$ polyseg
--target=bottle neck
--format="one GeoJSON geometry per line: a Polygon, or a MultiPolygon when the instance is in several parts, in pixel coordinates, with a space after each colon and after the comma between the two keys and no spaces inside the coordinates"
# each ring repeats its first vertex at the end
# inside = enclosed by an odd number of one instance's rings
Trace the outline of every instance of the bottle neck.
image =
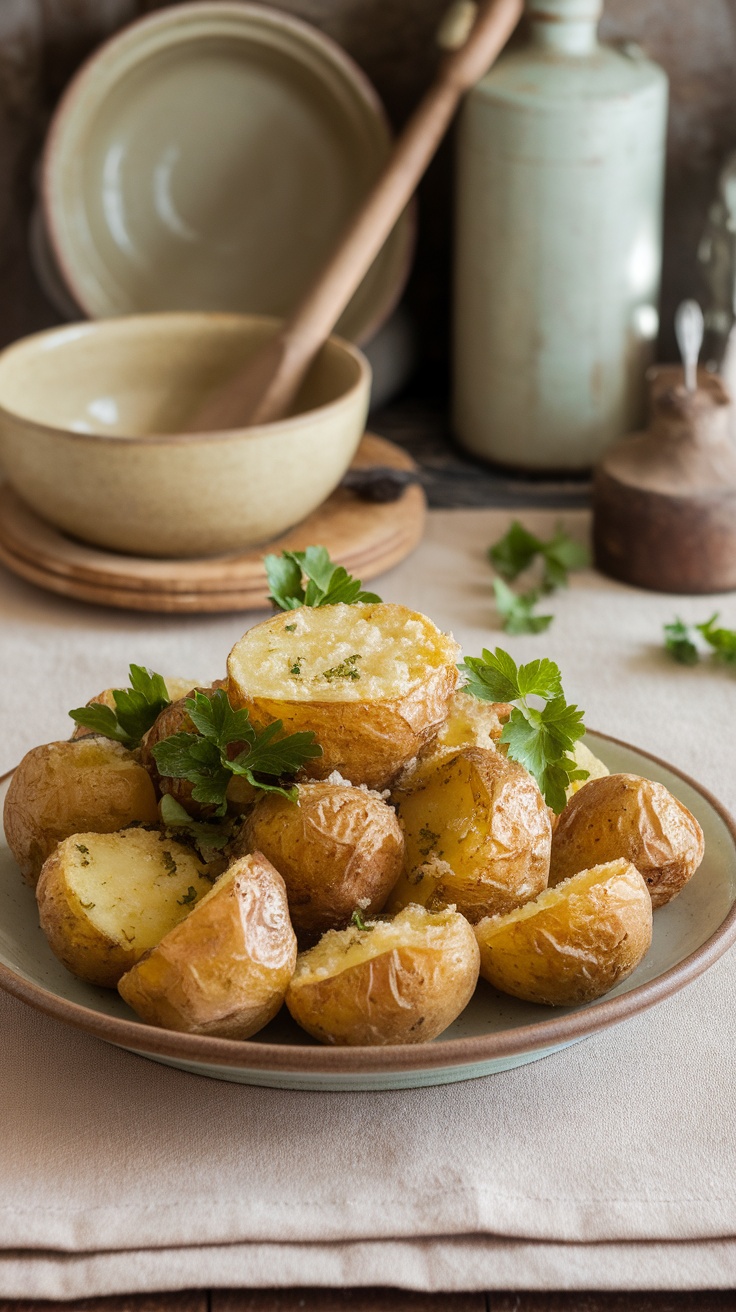
{"type": "Polygon", "coordinates": [[[527,0],[526,8],[530,23],[530,38],[532,45],[554,52],[574,56],[584,56],[593,53],[598,45],[597,30],[602,8],[602,0],[527,0]]]}

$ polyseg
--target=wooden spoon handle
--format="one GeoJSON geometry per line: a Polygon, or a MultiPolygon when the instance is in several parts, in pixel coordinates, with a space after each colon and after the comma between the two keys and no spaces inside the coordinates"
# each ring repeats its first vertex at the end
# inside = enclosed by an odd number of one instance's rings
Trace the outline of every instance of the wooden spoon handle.
{"type": "Polygon", "coordinates": [[[447,129],[463,93],[481,78],[504,46],[521,16],[524,0],[485,0],[464,44],[443,59],[438,76],[403,129],[384,170],[342,236],[338,246],[288,320],[270,342],[256,353],[229,383],[199,409],[190,426],[198,431],[267,423],[282,417],[293,402],[309,365],[331,331],[412,196],[447,129]]]}

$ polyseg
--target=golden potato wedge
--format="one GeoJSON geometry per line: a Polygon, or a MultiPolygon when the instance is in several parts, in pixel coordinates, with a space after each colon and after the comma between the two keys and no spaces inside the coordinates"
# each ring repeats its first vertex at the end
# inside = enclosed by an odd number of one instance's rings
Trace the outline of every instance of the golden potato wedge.
{"type": "Polygon", "coordinates": [[[44,862],[62,840],[78,832],[112,833],[131,823],[156,824],[158,817],[156,795],[149,775],[133,754],[120,744],[106,738],[86,736],[79,740],[67,740],[40,746],[27,753],[15,771],[7,792],[4,807],[4,826],[8,844],[27,883],[35,885],[44,862]]]}
{"type": "Polygon", "coordinates": [[[327,929],[345,927],[357,906],[368,915],[381,911],[401,872],[404,848],[403,835],[394,811],[379,796],[359,788],[325,782],[299,784],[298,805],[275,793],[263,795],[245,821],[236,850],[260,851],[273,863],[285,881],[292,923],[301,947],[313,944],[327,929]]]}
{"type": "Polygon", "coordinates": [[[336,770],[349,782],[383,790],[435,735],[446,719],[449,702],[457,684],[459,647],[451,636],[441,633],[428,618],[403,606],[383,603],[305,607],[276,615],[248,631],[232,650],[228,659],[229,695],[233,705],[247,707],[259,728],[281,719],[286,733],[313,729],[324,755],[306,764],[305,775],[323,780],[336,770]]]}
{"type": "MultiPolygon", "coordinates": [[[[208,695],[226,687],[226,680],[220,680],[209,686],[186,690],[186,694],[163,710],[154,723],[146,736],[141,748],[141,760],[159,792],[169,794],[194,818],[211,816],[216,811],[214,806],[196,801],[192,796],[193,784],[187,779],[164,776],[160,773],[152,750],[155,744],[179,732],[194,732],[194,727],[186,708],[186,700],[195,691],[208,695]]],[[[241,813],[262,794],[245,779],[233,777],[228,785],[226,794],[229,810],[235,814],[241,813]]],[[[246,743],[230,744],[229,753],[231,759],[246,747],[246,743]]]]}
{"type": "Polygon", "coordinates": [[[405,835],[404,872],[388,902],[390,913],[412,902],[435,909],[452,904],[471,922],[507,911],[536,896],[547,885],[551,840],[551,825],[548,810],[536,782],[524,768],[494,750],[468,746],[420,766],[404,787],[391,795],[405,835]]]}
{"type": "Polygon", "coordinates": [[[652,908],[646,885],[636,868],[627,860],[616,860],[581,872],[509,914],[485,919],[474,927],[481,953],[480,974],[497,989],[526,1001],[555,1006],[572,1006],[594,1000],[607,992],[634,970],[650,947],[652,931],[652,908]]]}
{"type": "Polygon", "coordinates": [[[553,837],[549,884],[555,885],[585,868],[621,857],[633,863],[645,879],[655,909],[663,905],[679,893],[701,863],[704,850],[703,834],[697,820],[662,784],[631,774],[614,774],[592,780],[569,801],[559,818],[553,837]]]}
{"type": "MultiPolygon", "coordinates": [[[[198,680],[187,680],[177,677],[164,676],[164,681],[168,694],[172,701],[185,697],[190,690],[198,686],[198,680]]],[[[90,706],[100,704],[114,709],[115,705],[113,693],[116,689],[108,688],[90,698],[86,705],[90,706]]],[[[77,724],[72,735],[72,739],[94,735],[95,731],[77,724]]]]}
{"type": "Polygon", "coordinates": [[[287,1007],[298,1024],[322,1043],[337,1045],[368,1045],[415,1044],[433,1039],[447,1028],[469,1002],[478,979],[479,954],[473,931],[464,917],[449,908],[433,914],[414,904],[406,908],[391,921],[369,921],[364,929],[329,930],[315,947],[298,957],[296,970],[286,995],[287,1007]]]}
{"type": "Polygon", "coordinates": [[[160,831],[135,827],[113,834],[79,833],[64,840],[44,864],[36,891],[41,927],[53,952],[73,974],[93,984],[114,988],[122,975],[176,925],[212,887],[208,869],[193,851],[160,831]]]}
{"type": "Polygon", "coordinates": [[[119,981],[118,988],[122,997],[145,1022],[173,1030],[245,1040],[269,1022],[281,1007],[295,967],[297,952],[296,938],[290,923],[284,883],[277,871],[260,853],[253,853],[234,862],[195,908],[119,981]]]}
{"type": "Polygon", "coordinates": [[[588,774],[587,780],[571,780],[566,791],[566,796],[568,801],[582,788],[594,779],[605,777],[610,774],[608,767],[598,758],[592,752],[583,741],[579,740],[575,743],[571,753],[578,768],[586,770],[588,774]]]}
{"type": "Polygon", "coordinates": [[[506,703],[494,703],[482,701],[460,688],[453,695],[449,707],[448,716],[436,739],[436,747],[442,749],[463,746],[476,746],[491,749],[499,742],[504,725],[513,707],[506,703]]]}

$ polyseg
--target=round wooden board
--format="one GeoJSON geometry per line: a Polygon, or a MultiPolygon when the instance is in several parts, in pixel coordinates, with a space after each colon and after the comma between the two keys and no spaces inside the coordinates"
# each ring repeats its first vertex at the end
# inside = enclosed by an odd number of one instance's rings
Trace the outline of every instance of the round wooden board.
{"type": "MultiPolygon", "coordinates": [[[[90,603],[128,609],[170,613],[205,613],[262,608],[268,604],[268,590],[262,558],[266,551],[300,550],[315,543],[325,546],[332,557],[365,582],[400,562],[421,541],[427,504],[421,487],[412,483],[395,502],[374,503],[360,499],[355,493],[339,487],[313,514],[278,539],[246,552],[194,560],[165,560],[128,556],[100,549],[72,539],[40,518],[6,485],[0,486],[0,560],[10,571],[47,590],[90,603]]],[[[411,458],[394,443],[366,433],[351,467],[389,466],[409,470],[417,468],[411,458]]]]}

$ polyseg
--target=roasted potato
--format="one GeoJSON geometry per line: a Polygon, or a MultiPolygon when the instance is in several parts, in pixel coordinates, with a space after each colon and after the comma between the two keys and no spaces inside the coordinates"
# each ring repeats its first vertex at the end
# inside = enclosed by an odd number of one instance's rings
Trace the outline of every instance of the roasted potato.
{"type": "MultiPolygon", "coordinates": [[[[221,680],[208,687],[188,689],[186,694],[163,710],[150,729],[141,747],[141,759],[160,793],[171,795],[194,818],[211,816],[215,810],[215,806],[195,801],[192,796],[193,785],[188,779],[165,776],[160,773],[152,749],[159,742],[179,732],[194,732],[194,727],[186,708],[186,702],[194,690],[211,696],[216,690],[226,688],[226,681],[221,680]]],[[[227,787],[226,795],[229,809],[234,813],[241,813],[261,794],[243,777],[233,777],[227,787]]],[[[229,752],[231,759],[246,747],[245,743],[230,744],[229,752]]]]}
{"type": "Polygon", "coordinates": [[[435,740],[437,748],[442,749],[463,746],[476,746],[491,749],[498,744],[505,723],[512,709],[509,704],[482,701],[460,688],[453,695],[449,706],[448,715],[435,740]]]}
{"type": "Polygon", "coordinates": [[[336,1045],[368,1045],[415,1044],[433,1039],[447,1028],[466,1006],[476,987],[480,958],[473,931],[465,918],[449,908],[433,914],[414,904],[406,908],[391,921],[369,921],[364,929],[351,927],[342,931],[330,930],[314,948],[300,955],[286,997],[287,1007],[298,1024],[320,1042],[336,1045]]]}
{"type": "Polygon", "coordinates": [[[634,970],[650,946],[652,931],[651,900],[642,876],[630,862],[620,859],[585,870],[509,914],[485,919],[474,927],[481,953],[480,974],[497,989],[529,1002],[558,1006],[572,1006],[594,1000],[607,992],[634,970]]]}
{"type": "Polygon", "coordinates": [[[229,694],[232,705],[247,707],[255,724],[262,728],[279,718],[286,733],[312,729],[323,750],[323,756],[307,763],[305,775],[325,780],[335,769],[349,782],[383,790],[437,733],[447,717],[448,706],[458,680],[458,644],[421,614],[394,604],[338,604],[279,613],[250,630],[234,647],[228,659],[229,694]]]}
{"type": "Polygon", "coordinates": [[[405,836],[404,871],[387,905],[392,912],[412,902],[436,909],[453,904],[471,922],[509,910],[536,896],[547,885],[551,840],[551,825],[548,811],[535,779],[521,766],[493,750],[472,746],[426,762],[392,798],[405,836]]]}
{"type": "Polygon", "coordinates": [[[702,831],[696,819],[662,784],[631,774],[613,774],[590,781],[568,803],[560,816],[553,837],[550,876],[550,883],[556,885],[584,868],[621,857],[633,863],[643,876],[650,893],[653,907],[660,907],[677,895],[698,867],[703,857],[704,843],[702,831]]]}
{"type": "Polygon", "coordinates": [[[212,887],[207,867],[191,849],[157,830],[132,828],[113,834],[79,833],[64,840],[44,864],[36,891],[41,927],[54,953],[73,974],[93,984],[114,988],[121,976],[181,920],[212,887]]]}
{"type": "Polygon", "coordinates": [[[583,780],[572,780],[566,791],[566,796],[568,800],[594,779],[608,776],[610,772],[607,766],[598,758],[592,752],[580,739],[575,743],[571,753],[578,768],[588,771],[588,777],[583,780]]]}
{"type": "MultiPolygon", "coordinates": [[[[164,680],[168,694],[172,701],[185,697],[190,691],[198,685],[198,681],[166,676],[164,680]]],[[[90,698],[86,705],[90,706],[100,704],[114,709],[115,705],[113,694],[116,689],[108,688],[90,698]]],[[[77,724],[72,735],[72,739],[93,735],[96,731],[77,724]]]]}
{"type": "Polygon", "coordinates": [[[284,883],[277,871],[259,852],[236,860],[182,922],[168,932],[154,948],[119,981],[118,988],[123,998],[145,1022],[173,1030],[244,1040],[266,1025],[280,1009],[295,966],[297,953],[296,939],[290,923],[284,883]]]}
{"type": "Polygon", "coordinates": [[[378,796],[363,789],[326,782],[317,782],[298,785],[298,805],[275,793],[262,795],[243,825],[236,850],[260,851],[273,863],[285,881],[292,923],[302,947],[313,944],[327,929],[345,927],[357,906],[369,915],[381,910],[401,872],[404,848],[403,835],[394,811],[378,796]]]}
{"type": "Polygon", "coordinates": [[[8,844],[27,882],[35,885],[44,862],[59,842],[76,833],[90,831],[102,833],[114,832],[133,822],[155,824],[158,819],[156,794],[149,775],[130,751],[114,741],[97,736],[45,744],[28,752],[15,771],[9,786],[4,805],[4,826],[8,844]]]}

